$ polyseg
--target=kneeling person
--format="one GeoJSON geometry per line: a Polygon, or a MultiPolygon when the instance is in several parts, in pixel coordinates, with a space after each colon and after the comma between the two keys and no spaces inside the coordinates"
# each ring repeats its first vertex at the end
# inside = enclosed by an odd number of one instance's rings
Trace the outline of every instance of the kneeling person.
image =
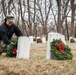
{"type": "Polygon", "coordinates": [[[12,37],[12,35],[15,33],[19,37],[19,36],[23,36],[23,35],[20,29],[18,28],[18,26],[17,26],[13,22],[14,17],[10,15],[6,16],[5,21],[0,27],[0,44],[1,46],[0,46],[1,48],[0,48],[0,55],[2,53],[3,50],[1,50],[2,49],[2,44],[1,43],[3,42],[4,44],[7,45],[7,46],[11,44],[11,41],[10,41],[12,37]],[[1,42],[1,41],[3,41],[1,42]]]}

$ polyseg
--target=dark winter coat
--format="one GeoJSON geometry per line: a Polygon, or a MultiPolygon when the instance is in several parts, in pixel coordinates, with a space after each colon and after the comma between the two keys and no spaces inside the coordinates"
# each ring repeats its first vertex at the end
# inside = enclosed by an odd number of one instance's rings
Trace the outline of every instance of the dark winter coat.
{"type": "Polygon", "coordinates": [[[18,27],[14,24],[11,26],[10,27],[6,25],[5,21],[0,27],[0,42],[1,40],[6,44],[10,44],[11,43],[10,40],[11,39],[13,34],[15,33],[18,37],[23,35],[18,27]]]}

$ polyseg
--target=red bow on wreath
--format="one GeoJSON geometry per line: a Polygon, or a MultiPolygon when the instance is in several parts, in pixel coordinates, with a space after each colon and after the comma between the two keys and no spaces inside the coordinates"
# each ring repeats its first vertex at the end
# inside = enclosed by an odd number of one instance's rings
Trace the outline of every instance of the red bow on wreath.
{"type": "Polygon", "coordinates": [[[60,43],[56,45],[59,49],[59,51],[62,55],[62,48],[64,45],[64,43],[60,43]]]}
{"type": "Polygon", "coordinates": [[[14,48],[13,50],[13,54],[16,54],[17,52],[17,48],[14,48]]]}

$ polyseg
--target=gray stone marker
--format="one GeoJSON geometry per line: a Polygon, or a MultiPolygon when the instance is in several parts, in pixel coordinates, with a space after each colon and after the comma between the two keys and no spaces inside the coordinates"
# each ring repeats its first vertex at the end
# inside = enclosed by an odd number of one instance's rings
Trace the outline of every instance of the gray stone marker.
{"type": "Polygon", "coordinates": [[[29,59],[30,55],[30,44],[31,46],[30,39],[28,37],[22,36],[20,38],[19,36],[18,43],[17,52],[17,56],[15,57],[20,58],[22,58],[29,59]]]}
{"type": "Polygon", "coordinates": [[[55,39],[61,39],[63,43],[67,44],[65,43],[65,39],[64,35],[62,35],[58,33],[50,32],[52,33],[48,33],[48,38],[47,45],[46,58],[47,59],[51,59],[52,58],[51,55],[51,51],[49,50],[51,50],[50,46],[50,42],[52,42],[54,38],[55,39]]]}

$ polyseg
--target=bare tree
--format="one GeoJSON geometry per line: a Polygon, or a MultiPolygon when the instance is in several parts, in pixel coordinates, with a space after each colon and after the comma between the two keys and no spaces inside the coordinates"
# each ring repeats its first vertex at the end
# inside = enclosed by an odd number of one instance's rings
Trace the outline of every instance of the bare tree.
{"type": "Polygon", "coordinates": [[[41,5],[38,0],[37,4],[39,11],[40,15],[39,20],[42,26],[43,34],[47,35],[48,31],[47,33],[47,24],[50,13],[51,8],[52,4],[51,6],[51,1],[49,0],[49,4],[47,10],[46,7],[46,2],[47,4],[46,0],[45,1],[45,12],[43,13],[42,8],[41,10],[42,6],[41,8],[42,4],[41,6],[42,2],[41,1],[41,5]],[[45,16],[44,14],[45,13],[45,16]]]}
{"type": "Polygon", "coordinates": [[[56,31],[65,35],[65,36],[68,35],[70,36],[69,34],[68,27],[69,29],[67,21],[68,19],[68,15],[71,10],[72,12],[71,16],[70,14],[72,20],[71,23],[71,32],[70,30],[71,36],[75,36],[74,35],[74,19],[75,9],[74,0],[26,0],[27,1],[23,0],[18,0],[16,4],[14,1],[16,0],[7,0],[8,1],[6,4],[6,0],[2,0],[1,0],[1,4],[2,8],[1,9],[3,10],[1,10],[4,17],[8,14],[13,14],[16,18],[17,24],[20,28],[22,30],[23,34],[28,35],[36,35],[37,37],[38,33],[40,35],[44,34],[46,35],[49,33],[47,32],[54,31],[58,30],[56,31]],[[53,8],[53,3],[56,1],[55,6],[57,3],[57,7],[53,8]],[[70,3],[68,2],[70,1],[70,3]],[[71,5],[71,9],[70,7],[71,5]],[[53,16],[53,20],[52,18],[53,16]],[[67,34],[66,33],[67,31],[67,34]]]}
{"type": "Polygon", "coordinates": [[[37,35],[37,25],[35,19],[36,21],[36,0],[34,0],[34,21],[33,19],[34,23],[34,31],[33,32],[35,33],[33,33],[36,37],[37,35]]]}
{"type": "Polygon", "coordinates": [[[71,17],[71,27],[70,36],[74,37],[74,23],[75,13],[75,9],[74,0],[71,0],[71,7],[72,11],[70,12],[72,12],[71,17]]]}
{"type": "Polygon", "coordinates": [[[58,11],[58,23],[57,28],[57,32],[61,33],[61,0],[55,0],[57,1],[58,11]]]}
{"type": "Polygon", "coordinates": [[[1,2],[3,10],[4,16],[6,16],[7,12],[5,4],[5,0],[2,0],[1,2]]]}

